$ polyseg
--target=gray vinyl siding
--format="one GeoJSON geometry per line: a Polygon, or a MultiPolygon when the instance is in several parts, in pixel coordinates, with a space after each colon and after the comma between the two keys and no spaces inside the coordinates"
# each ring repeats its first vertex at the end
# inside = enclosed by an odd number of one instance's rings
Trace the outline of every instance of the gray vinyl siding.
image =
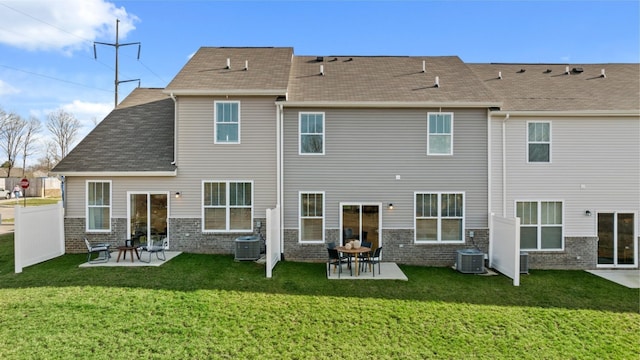
{"type": "MultiPolygon", "coordinates": [[[[537,118],[516,118],[512,115],[506,124],[507,163],[506,178],[507,189],[506,214],[510,217],[514,216],[514,203],[518,200],[560,200],[564,202],[565,224],[565,236],[597,236],[596,213],[612,211],[638,212],[640,208],[640,119],[631,117],[537,118]],[[526,127],[527,121],[551,121],[551,163],[528,164],[526,157],[527,138],[526,127]],[[590,210],[595,216],[585,216],[585,210],[590,210]]],[[[492,196],[492,212],[502,215],[502,137],[501,130],[502,119],[492,121],[492,196]]]]}
{"type": "Polygon", "coordinates": [[[201,217],[202,180],[254,180],[254,216],[263,217],[266,209],[276,206],[276,115],[275,98],[235,98],[187,97],[178,100],[177,156],[178,176],[177,189],[184,192],[183,201],[175,207],[173,214],[177,217],[201,217]],[[214,100],[240,101],[240,144],[214,144],[214,100]]]}
{"type": "Polygon", "coordinates": [[[298,191],[324,191],[326,196],[325,203],[325,225],[327,229],[339,227],[339,202],[369,202],[382,204],[382,227],[411,229],[414,225],[414,191],[440,191],[465,192],[466,210],[466,227],[487,228],[487,128],[486,109],[468,109],[462,110],[442,109],[443,112],[454,112],[454,156],[427,156],[427,113],[436,109],[285,109],[284,128],[284,224],[285,228],[298,228],[298,191]],[[325,155],[298,155],[298,115],[300,111],[320,111],[325,113],[325,155]],[[393,203],[394,209],[390,211],[386,208],[388,203],[393,203]],[[396,180],[396,175],[400,175],[400,180],[396,180]]]}
{"type": "MultiPolygon", "coordinates": [[[[214,144],[214,126],[213,122],[214,98],[197,97],[199,98],[179,98],[178,102],[177,155],[177,177],[95,177],[90,180],[112,180],[112,217],[126,217],[127,211],[126,191],[167,191],[171,193],[170,202],[170,217],[179,218],[200,218],[202,214],[202,180],[230,180],[253,181],[254,217],[264,218],[266,209],[276,207],[276,117],[275,98],[235,98],[241,102],[241,144],[227,145],[214,144]],[[183,194],[179,200],[173,197],[177,190],[183,194]]],[[[66,206],[66,217],[84,217],[86,202],[86,177],[67,177],[67,199],[71,200],[66,206]]]]}

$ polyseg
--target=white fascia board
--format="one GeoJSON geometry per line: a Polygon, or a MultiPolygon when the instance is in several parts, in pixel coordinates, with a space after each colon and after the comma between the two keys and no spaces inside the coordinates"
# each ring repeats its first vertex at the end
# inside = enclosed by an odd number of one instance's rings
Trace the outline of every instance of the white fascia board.
{"type": "Polygon", "coordinates": [[[597,117],[608,116],[627,117],[631,116],[640,117],[640,111],[636,110],[586,110],[564,111],[515,111],[501,110],[499,111],[492,111],[492,115],[497,116],[504,116],[508,115],[511,117],[516,117],[520,116],[525,117],[548,117],[552,116],[557,117],[597,117]]]}
{"type": "Polygon", "coordinates": [[[168,94],[172,94],[176,96],[182,96],[186,95],[197,96],[224,96],[228,95],[243,96],[253,96],[257,95],[264,96],[277,96],[286,95],[287,93],[286,89],[227,89],[229,90],[221,89],[202,89],[198,90],[194,89],[180,89],[178,90],[163,90],[163,93],[168,94]]]}
{"type": "Polygon", "coordinates": [[[80,177],[168,177],[168,176],[172,177],[177,176],[177,169],[172,171],[131,171],[127,172],[125,171],[117,172],[119,171],[108,172],[94,171],[96,172],[88,171],[64,171],[52,173],[58,176],[64,176],[71,177],[75,176],[80,177]]]}
{"type": "Polygon", "coordinates": [[[343,108],[446,108],[480,108],[501,107],[503,102],[401,102],[397,101],[389,102],[342,102],[320,101],[277,101],[276,104],[281,104],[285,107],[320,107],[343,108]]]}

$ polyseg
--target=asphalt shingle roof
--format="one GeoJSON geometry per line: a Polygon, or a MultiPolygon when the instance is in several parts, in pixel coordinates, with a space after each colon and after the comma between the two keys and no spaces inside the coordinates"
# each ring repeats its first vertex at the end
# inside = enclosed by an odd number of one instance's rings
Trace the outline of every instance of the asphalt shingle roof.
{"type": "Polygon", "coordinates": [[[282,95],[286,93],[293,53],[293,48],[289,47],[273,48],[237,48],[215,47],[204,47],[199,49],[169,84],[166,88],[166,92],[193,91],[224,91],[279,90],[282,95]],[[227,69],[227,59],[229,59],[231,67],[227,69]],[[245,70],[245,61],[248,61],[248,70],[245,70]]]}
{"type": "Polygon", "coordinates": [[[640,109],[640,64],[596,64],[578,65],[556,64],[469,64],[469,67],[494,94],[504,102],[502,110],[527,111],[626,111],[640,109]],[[602,68],[605,70],[605,77],[600,77],[602,68]],[[503,79],[497,78],[500,71],[503,79]],[[570,74],[565,74],[568,66],[570,74]]]}
{"type": "Polygon", "coordinates": [[[57,173],[72,172],[106,172],[175,171],[175,166],[171,165],[174,155],[174,102],[167,95],[162,93],[162,89],[147,89],[137,88],[64,158],[52,171],[57,173]]]}
{"type": "Polygon", "coordinates": [[[290,78],[289,101],[352,102],[432,102],[455,103],[475,102],[480,103],[494,103],[499,100],[486,88],[457,56],[428,57],[374,56],[326,56],[319,62],[315,56],[296,56],[290,78]],[[434,87],[436,75],[439,79],[439,87],[434,87]],[[323,65],[324,76],[320,76],[320,65],[323,65]],[[421,72],[425,61],[425,72],[421,72]]]}

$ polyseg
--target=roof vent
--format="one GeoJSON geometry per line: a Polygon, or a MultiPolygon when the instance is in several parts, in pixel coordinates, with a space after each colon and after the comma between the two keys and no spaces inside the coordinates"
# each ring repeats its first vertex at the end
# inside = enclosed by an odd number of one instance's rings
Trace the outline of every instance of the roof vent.
{"type": "Polygon", "coordinates": [[[335,57],[329,61],[334,62],[338,60],[338,59],[339,58],[335,57]]]}
{"type": "Polygon", "coordinates": [[[248,69],[248,60],[245,60],[245,65],[244,70],[247,71],[248,69]]]}
{"type": "Polygon", "coordinates": [[[552,71],[552,70],[547,68],[544,72],[545,73],[551,73],[552,71]]]}
{"type": "Polygon", "coordinates": [[[350,59],[344,60],[348,62],[353,61],[353,58],[352,57],[348,58],[350,59]]]}
{"type": "Polygon", "coordinates": [[[320,75],[323,76],[324,76],[324,65],[320,65],[320,75]]]}
{"type": "Polygon", "coordinates": [[[500,70],[498,73],[498,79],[502,79],[502,73],[500,70]]]}
{"type": "Polygon", "coordinates": [[[439,80],[439,76],[436,76],[435,78],[435,82],[434,86],[435,88],[439,88],[440,87],[439,80]]]}
{"type": "Polygon", "coordinates": [[[565,68],[565,72],[564,74],[568,75],[570,74],[569,67],[570,66],[566,66],[565,68]]]}
{"type": "Polygon", "coordinates": [[[426,71],[426,62],[427,61],[423,60],[422,65],[422,73],[425,73],[426,71]]]}
{"type": "Polygon", "coordinates": [[[518,71],[518,73],[522,73],[526,72],[526,69],[522,68],[518,71]]]}
{"type": "Polygon", "coordinates": [[[322,62],[324,61],[324,57],[322,56],[317,56],[316,59],[317,62],[322,62]]]}
{"type": "Polygon", "coordinates": [[[579,67],[574,67],[572,70],[573,73],[582,73],[584,71],[583,68],[579,67]]]}
{"type": "Polygon", "coordinates": [[[226,69],[231,69],[230,62],[230,58],[227,58],[227,62],[226,69]]]}
{"type": "Polygon", "coordinates": [[[601,72],[600,77],[602,78],[606,78],[605,71],[605,69],[601,69],[601,72]]]}

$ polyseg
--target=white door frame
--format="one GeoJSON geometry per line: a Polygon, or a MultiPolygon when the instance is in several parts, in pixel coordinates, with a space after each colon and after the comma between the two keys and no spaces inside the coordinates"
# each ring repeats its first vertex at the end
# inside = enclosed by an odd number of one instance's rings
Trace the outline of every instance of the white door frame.
{"type": "MultiPolygon", "coordinates": [[[[166,223],[167,221],[167,235],[166,239],[167,243],[167,246],[169,246],[170,236],[169,226],[170,210],[170,192],[166,191],[127,191],[127,239],[131,239],[131,229],[130,225],[131,217],[131,195],[147,195],[147,199],[150,200],[150,195],[166,195],[167,202],[166,207],[167,205],[166,223]]],[[[150,201],[148,201],[147,206],[147,233],[150,229],[150,224],[149,220],[151,217],[151,213],[150,201]]]]}
{"type": "MultiPolygon", "coordinates": [[[[343,234],[343,206],[359,206],[361,207],[359,223],[362,228],[362,206],[378,206],[378,245],[379,247],[383,246],[382,241],[382,215],[383,211],[382,207],[382,203],[378,202],[339,202],[339,218],[340,240],[344,243],[343,234]]],[[[359,229],[359,233],[363,230],[359,229]]]]}
{"type": "Polygon", "coordinates": [[[599,242],[596,251],[597,251],[596,258],[596,266],[599,268],[638,268],[638,235],[637,231],[638,227],[638,213],[635,211],[597,211],[595,215],[596,229],[596,234],[599,234],[598,221],[598,216],[601,214],[614,214],[613,231],[613,264],[599,264],[598,262],[599,242]],[[629,214],[633,215],[633,264],[618,264],[618,241],[617,220],[619,214],[629,214]]]}

